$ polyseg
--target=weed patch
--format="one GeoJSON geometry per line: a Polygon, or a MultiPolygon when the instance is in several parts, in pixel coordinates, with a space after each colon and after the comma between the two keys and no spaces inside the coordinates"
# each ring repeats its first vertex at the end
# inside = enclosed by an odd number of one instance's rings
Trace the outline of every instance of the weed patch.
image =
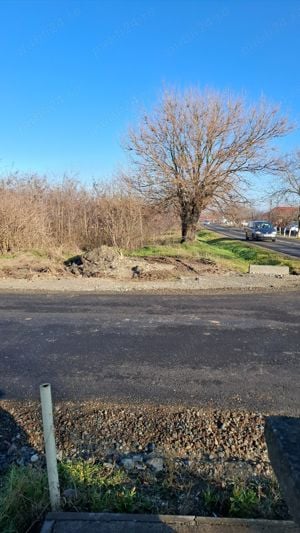
{"type": "Polygon", "coordinates": [[[49,498],[46,472],[38,468],[20,467],[13,465],[2,481],[1,485],[0,500],[0,531],[3,533],[23,533],[31,526],[40,521],[49,508],[49,498]]]}
{"type": "MultiPolygon", "coordinates": [[[[198,475],[191,470],[174,468],[174,464],[170,458],[164,471],[157,474],[149,471],[129,472],[116,465],[106,466],[100,463],[79,460],[59,463],[59,471],[62,499],[62,510],[68,511],[98,512],[188,514],[260,518],[288,518],[287,509],[281,497],[277,483],[270,479],[263,478],[253,481],[229,480],[226,485],[198,475]]],[[[30,466],[20,467],[13,465],[4,477],[0,494],[0,531],[4,533],[24,533],[29,530],[34,531],[34,526],[39,524],[50,507],[46,471],[41,467],[30,466]]]]}

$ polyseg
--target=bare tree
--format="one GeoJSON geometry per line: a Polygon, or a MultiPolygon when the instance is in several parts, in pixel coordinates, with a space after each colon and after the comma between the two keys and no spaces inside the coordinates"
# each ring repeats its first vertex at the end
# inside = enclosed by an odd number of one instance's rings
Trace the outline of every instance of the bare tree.
{"type": "Polygon", "coordinates": [[[300,235],[300,151],[298,148],[294,153],[287,157],[285,161],[286,165],[284,171],[280,174],[280,178],[277,188],[275,185],[275,191],[271,195],[274,199],[274,197],[278,200],[286,200],[298,204],[299,211],[298,214],[298,232],[300,235]]]}
{"type": "Polygon", "coordinates": [[[130,128],[125,148],[131,153],[134,170],[131,179],[131,185],[151,202],[164,206],[174,205],[181,220],[182,242],[194,237],[200,213],[214,201],[231,201],[241,193],[242,188],[247,182],[247,175],[276,172],[281,169],[281,160],[269,146],[273,140],[286,134],[291,129],[285,117],[280,116],[277,108],[270,106],[263,100],[253,107],[247,107],[243,99],[233,98],[225,94],[208,91],[201,93],[196,90],[190,90],[181,94],[174,92],[165,92],[157,108],[150,114],[145,113],[137,129],[130,128]]]}
{"type": "Polygon", "coordinates": [[[242,224],[242,222],[252,220],[250,219],[256,218],[257,209],[249,202],[241,202],[237,201],[235,202],[227,202],[220,206],[219,207],[219,214],[223,216],[227,220],[232,223],[238,226],[242,224]]]}

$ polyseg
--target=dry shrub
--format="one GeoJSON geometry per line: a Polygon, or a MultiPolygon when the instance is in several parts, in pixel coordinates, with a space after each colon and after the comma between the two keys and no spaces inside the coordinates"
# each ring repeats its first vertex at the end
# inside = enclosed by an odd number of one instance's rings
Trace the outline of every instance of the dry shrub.
{"type": "Polygon", "coordinates": [[[161,213],[153,207],[148,205],[125,187],[124,183],[116,181],[112,184],[96,184],[91,188],[84,187],[73,179],[65,178],[59,183],[51,183],[47,179],[34,176],[11,176],[0,181],[0,253],[33,249],[46,250],[59,248],[70,250],[77,249],[91,249],[104,244],[120,248],[131,249],[143,245],[167,230],[174,224],[174,217],[167,213],[161,213]]]}
{"type": "Polygon", "coordinates": [[[0,181],[0,252],[4,253],[10,251],[25,249],[46,247],[50,244],[51,238],[48,228],[47,215],[47,210],[44,201],[44,182],[34,177],[27,179],[18,179],[13,177],[0,181]]]}

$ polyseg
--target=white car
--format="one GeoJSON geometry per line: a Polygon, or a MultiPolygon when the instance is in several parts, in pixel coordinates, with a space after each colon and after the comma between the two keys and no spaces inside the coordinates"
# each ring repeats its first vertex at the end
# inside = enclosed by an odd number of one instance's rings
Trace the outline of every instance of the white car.
{"type": "Polygon", "coordinates": [[[298,222],[292,222],[292,223],[285,227],[284,230],[284,235],[288,234],[291,235],[293,234],[296,235],[298,234],[298,222]]]}

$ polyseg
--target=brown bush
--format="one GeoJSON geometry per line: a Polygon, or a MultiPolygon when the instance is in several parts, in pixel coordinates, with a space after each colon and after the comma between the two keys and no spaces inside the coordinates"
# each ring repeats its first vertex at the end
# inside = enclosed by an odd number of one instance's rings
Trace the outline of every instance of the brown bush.
{"type": "Polygon", "coordinates": [[[143,245],[170,228],[174,223],[174,217],[169,214],[161,213],[138,198],[120,182],[116,181],[112,184],[96,184],[91,188],[84,187],[74,180],[65,178],[59,183],[50,183],[48,179],[35,176],[11,176],[0,181],[0,253],[32,249],[47,249],[60,247],[68,250],[79,249],[91,249],[104,244],[121,248],[131,249],[143,245]]]}
{"type": "Polygon", "coordinates": [[[26,179],[18,179],[14,177],[10,177],[9,179],[0,181],[0,251],[3,253],[14,250],[45,247],[50,244],[50,235],[48,230],[47,213],[46,206],[44,200],[44,182],[34,177],[26,179]]]}

